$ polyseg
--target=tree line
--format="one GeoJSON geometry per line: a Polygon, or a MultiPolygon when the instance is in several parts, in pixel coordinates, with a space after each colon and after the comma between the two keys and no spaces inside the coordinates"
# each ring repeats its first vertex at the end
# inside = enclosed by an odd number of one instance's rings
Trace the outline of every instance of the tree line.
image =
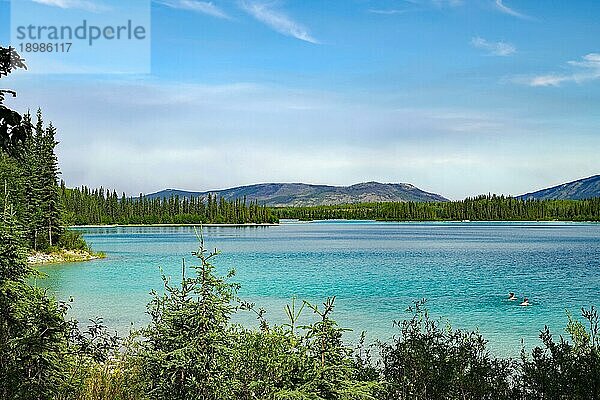
{"type": "Polygon", "coordinates": [[[444,202],[393,202],[304,207],[283,207],[273,209],[273,214],[280,219],[316,220],[339,219],[394,221],[460,221],[464,220],[479,221],[545,221],[549,220],[572,221],[600,221],[600,198],[595,198],[583,200],[530,200],[494,195],[485,195],[460,201],[444,202]]]}
{"type": "Polygon", "coordinates": [[[70,225],[109,224],[146,224],[253,223],[277,223],[280,219],[321,220],[337,219],[393,221],[542,221],[554,220],[565,221],[600,221],[600,198],[581,200],[529,200],[493,195],[487,195],[450,202],[400,202],[366,203],[303,207],[268,207],[255,201],[249,203],[244,199],[226,200],[210,193],[207,198],[191,197],[148,198],[140,194],[138,198],[131,198],[103,188],[91,189],[85,186],[72,189],[66,188],[63,181],[60,191],[64,222],[70,225]]]}
{"type": "Polygon", "coordinates": [[[192,224],[229,223],[234,224],[257,223],[269,223],[278,222],[270,209],[255,202],[247,202],[245,198],[228,201],[223,198],[210,194],[206,198],[200,197],[191,197],[149,198],[140,194],[138,198],[130,198],[123,193],[119,197],[115,191],[106,190],[102,187],[98,189],[91,189],[85,186],[69,189],[62,181],[60,192],[65,222],[70,225],[115,224],[192,224]]]}

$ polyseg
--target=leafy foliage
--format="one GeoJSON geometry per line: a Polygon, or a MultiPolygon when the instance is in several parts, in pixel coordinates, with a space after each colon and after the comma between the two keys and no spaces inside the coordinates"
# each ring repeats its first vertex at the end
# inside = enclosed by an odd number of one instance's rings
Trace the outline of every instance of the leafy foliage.
{"type": "Polygon", "coordinates": [[[26,262],[26,251],[14,212],[7,196],[4,201],[4,209],[0,226],[0,399],[30,399],[47,398],[62,385],[64,378],[64,370],[61,366],[70,330],[64,318],[65,308],[40,289],[29,285],[26,280],[32,273],[26,262]]]}
{"type": "Polygon", "coordinates": [[[58,246],[59,248],[67,250],[71,250],[90,251],[89,246],[82,236],[81,232],[73,230],[65,230],[61,235],[59,239],[58,246]]]}
{"type": "Polygon", "coordinates": [[[195,254],[202,264],[192,268],[196,274],[192,277],[186,277],[184,263],[181,286],[174,286],[163,276],[166,292],[162,295],[153,292],[154,299],[150,303],[148,309],[152,322],[150,326],[142,332],[144,339],[140,359],[144,369],[152,378],[149,383],[151,395],[159,399],[217,398],[216,394],[225,391],[225,364],[230,356],[231,346],[228,322],[234,308],[230,303],[234,298],[237,286],[228,283],[214,274],[214,266],[209,262],[217,253],[208,253],[201,242],[200,248],[195,254]]]}
{"type": "MultiPolygon", "coordinates": [[[[0,171],[4,192],[0,200],[1,215],[0,220],[0,398],[9,400],[16,399],[50,399],[68,396],[75,392],[89,363],[97,362],[100,352],[109,351],[96,340],[106,333],[96,324],[86,333],[80,332],[77,323],[66,318],[68,304],[58,301],[44,290],[30,283],[35,273],[27,264],[26,257],[29,249],[53,246],[59,238],[61,233],[57,185],[58,167],[54,149],[56,145],[55,130],[51,125],[44,129],[40,111],[37,115],[37,123],[34,132],[29,114],[22,117],[2,104],[5,93],[15,93],[2,89],[0,97],[0,171]]],[[[23,61],[13,49],[0,48],[0,77],[8,75],[14,68],[25,68],[23,61]]]]}
{"type": "MultiPolygon", "coordinates": [[[[12,156],[18,156],[19,145],[25,140],[27,125],[19,113],[4,106],[5,95],[9,93],[12,97],[16,97],[16,92],[8,89],[0,89],[0,149],[12,156]]],[[[14,48],[10,47],[6,48],[0,46],[0,78],[7,76],[16,69],[26,69],[25,61],[19,55],[14,48]]]]}
{"type": "Polygon", "coordinates": [[[546,326],[540,336],[543,346],[534,348],[530,357],[522,352],[522,363],[523,373],[522,377],[523,399],[566,399],[588,400],[600,398],[600,345],[599,318],[596,310],[593,306],[590,310],[582,309],[582,315],[589,325],[589,330],[580,322],[570,317],[567,329],[572,341],[571,343],[561,336],[556,342],[546,326]]]}
{"type": "Polygon", "coordinates": [[[510,361],[492,358],[486,348],[486,342],[478,333],[453,330],[430,318],[423,301],[416,301],[410,309],[412,317],[399,323],[400,334],[393,343],[382,345],[383,375],[388,389],[387,398],[392,399],[509,399],[513,390],[511,384],[512,365],[510,361]]]}
{"type": "Polygon", "coordinates": [[[26,69],[25,60],[15,51],[17,50],[9,46],[8,48],[0,47],[0,78],[9,75],[13,70],[20,69],[26,69]]]}

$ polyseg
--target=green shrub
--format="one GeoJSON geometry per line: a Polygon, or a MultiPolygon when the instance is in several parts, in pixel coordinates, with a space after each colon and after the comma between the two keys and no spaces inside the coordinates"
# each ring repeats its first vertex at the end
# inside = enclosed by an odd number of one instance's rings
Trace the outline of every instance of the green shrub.
{"type": "MultiPolygon", "coordinates": [[[[162,296],[153,291],[153,298],[147,307],[152,323],[140,333],[144,339],[139,345],[139,360],[148,379],[149,395],[156,399],[206,399],[231,398],[228,386],[228,363],[233,357],[232,330],[228,323],[235,306],[231,305],[238,287],[215,275],[214,268],[210,261],[217,253],[208,253],[201,242],[199,251],[195,253],[202,264],[191,268],[195,273],[193,277],[185,277],[185,264],[181,284],[177,286],[171,285],[169,279],[163,276],[165,292],[162,296]]],[[[232,271],[227,277],[234,276],[232,271]]]]}
{"type": "Polygon", "coordinates": [[[430,318],[422,300],[415,303],[409,310],[412,314],[411,318],[398,324],[401,333],[392,344],[382,344],[383,377],[387,388],[387,398],[396,400],[411,399],[478,399],[510,399],[514,390],[511,384],[514,372],[514,364],[509,360],[502,360],[491,357],[486,347],[487,343],[479,333],[453,330],[448,326],[430,318]]]}
{"type": "Polygon", "coordinates": [[[5,282],[0,288],[0,398],[26,400],[50,399],[64,389],[70,381],[68,371],[72,357],[69,351],[70,326],[65,319],[66,307],[47,295],[43,290],[31,286],[23,282],[5,282]]]}
{"type": "Polygon", "coordinates": [[[600,351],[599,318],[596,310],[593,306],[590,310],[582,309],[582,315],[589,325],[589,330],[581,323],[574,320],[569,316],[567,331],[571,338],[572,342],[568,342],[562,335],[557,343],[546,326],[540,336],[544,347],[537,347],[532,350],[531,357],[522,352],[522,394],[524,399],[556,399],[591,400],[600,398],[600,351]]]}
{"type": "Polygon", "coordinates": [[[6,204],[0,223],[0,399],[6,400],[49,399],[59,393],[69,383],[68,372],[71,355],[69,351],[69,340],[72,326],[64,319],[68,307],[63,303],[58,302],[52,297],[47,295],[46,291],[28,284],[27,279],[32,272],[27,265],[26,258],[27,253],[12,210],[6,204]]]}
{"type": "Polygon", "coordinates": [[[68,250],[89,251],[90,249],[88,245],[82,236],[81,232],[67,229],[61,235],[58,243],[58,247],[62,249],[68,250]]]}

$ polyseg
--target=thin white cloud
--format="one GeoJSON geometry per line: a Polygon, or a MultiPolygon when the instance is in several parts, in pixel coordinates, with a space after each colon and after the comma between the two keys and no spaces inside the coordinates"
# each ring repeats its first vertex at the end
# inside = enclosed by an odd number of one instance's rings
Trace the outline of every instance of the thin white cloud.
{"type": "Polygon", "coordinates": [[[555,86],[559,86],[564,83],[576,83],[580,84],[586,82],[600,79],[600,53],[590,53],[582,57],[581,61],[570,61],[567,63],[576,69],[568,74],[563,74],[553,73],[535,76],[524,80],[522,79],[517,79],[518,82],[524,82],[529,85],[534,87],[555,86]]]}
{"type": "Polygon", "coordinates": [[[414,12],[425,11],[433,9],[440,9],[455,8],[464,5],[464,0],[403,0],[410,5],[406,8],[391,8],[387,9],[381,8],[372,8],[367,10],[368,13],[383,15],[393,15],[404,14],[410,12],[414,12]]]}
{"type": "Polygon", "coordinates": [[[498,10],[503,13],[515,17],[523,19],[530,19],[532,18],[527,15],[519,12],[509,7],[503,3],[503,0],[495,0],[495,5],[498,10]]]}
{"type": "Polygon", "coordinates": [[[241,8],[256,19],[278,32],[284,35],[315,44],[319,43],[304,26],[292,19],[281,11],[274,10],[270,4],[259,1],[254,1],[242,0],[240,3],[241,8]]]}
{"type": "Polygon", "coordinates": [[[410,10],[403,9],[405,10],[397,9],[369,9],[368,12],[373,14],[388,15],[402,14],[407,12],[410,10]]]}
{"type": "Polygon", "coordinates": [[[101,4],[86,0],[31,0],[36,3],[54,7],[58,7],[64,9],[78,9],[86,11],[95,12],[99,12],[104,11],[108,8],[101,4]]]}
{"type": "Polygon", "coordinates": [[[452,7],[458,7],[463,5],[464,4],[464,0],[431,0],[432,4],[437,7],[441,8],[452,7]]]}
{"type": "Polygon", "coordinates": [[[161,4],[174,9],[178,9],[196,12],[219,18],[230,19],[230,16],[226,13],[220,8],[211,2],[202,1],[194,0],[156,0],[157,3],[161,4]]]}
{"type": "Polygon", "coordinates": [[[489,55],[502,56],[508,56],[516,52],[516,48],[514,45],[502,41],[498,42],[490,42],[483,38],[479,37],[474,37],[471,41],[472,46],[479,49],[486,50],[489,55]]]}

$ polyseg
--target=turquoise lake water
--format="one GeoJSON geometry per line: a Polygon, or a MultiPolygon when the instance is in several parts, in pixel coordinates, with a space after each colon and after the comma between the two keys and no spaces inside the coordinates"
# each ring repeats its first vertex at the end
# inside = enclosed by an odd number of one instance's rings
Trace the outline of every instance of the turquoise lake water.
{"type": "MultiPolygon", "coordinates": [[[[336,295],[336,316],[341,325],[355,330],[347,335],[351,342],[362,330],[367,331],[367,339],[387,340],[398,331],[391,322],[406,318],[405,310],[415,299],[426,298],[431,315],[447,318],[453,327],[480,330],[489,341],[493,352],[502,355],[518,355],[522,340],[527,348],[538,344],[539,330],[547,325],[557,334],[564,333],[567,309],[579,316],[581,307],[600,306],[600,224],[570,223],[393,223],[362,221],[326,221],[309,223],[286,223],[271,227],[204,227],[205,239],[209,247],[216,247],[223,252],[213,261],[222,273],[233,267],[238,271],[234,281],[241,283],[240,297],[267,309],[267,319],[276,323],[284,322],[283,306],[294,296],[314,302],[336,295]],[[532,307],[522,307],[507,300],[508,291],[531,298],[532,307]]],[[[63,301],[73,296],[72,315],[81,321],[100,316],[104,318],[105,324],[123,334],[148,322],[144,313],[151,289],[162,289],[159,267],[176,279],[180,278],[182,257],[193,263],[192,251],[198,246],[193,227],[108,227],[81,229],[94,250],[106,252],[106,259],[82,263],[40,267],[47,277],[37,283],[50,288],[63,301]]],[[[242,313],[235,321],[255,325],[254,317],[242,313]]]]}

